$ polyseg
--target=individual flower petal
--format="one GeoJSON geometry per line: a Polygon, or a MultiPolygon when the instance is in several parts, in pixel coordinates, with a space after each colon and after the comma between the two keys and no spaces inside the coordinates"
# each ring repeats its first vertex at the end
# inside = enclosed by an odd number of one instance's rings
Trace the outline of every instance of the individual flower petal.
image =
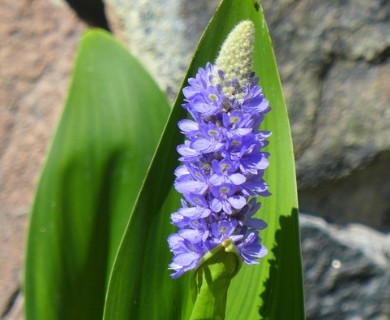
{"type": "Polygon", "coordinates": [[[228,178],[230,182],[236,185],[240,185],[246,182],[246,178],[243,174],[239,173],[236,173],[229,175],[228,178]]]}
{"type": "Polygon", "coordinates": [[[181,178],[181,177],[189,175],[190,173],[188,169],[185,165],[180,165],[182,166],[177,167],[174,173],[176,177],[181,178]]]}
{"type": "Polygon", "coordinates": [[[169,266],[169,269],[175,271],[171,276],[174,280],[175,279],[179,277],[185,272],[194,269],[199,263],[202,257],[202,255],[196,252],[185,252],[187,253],[182,253],[174,256],[173,261],[169,266]]]}
{"type": "Polygon", "coordinates": [[[262,174],[258,174],[256,175],[251,175],[247,180],[242,186],[242,192],[247,195],[250,196],[257,196],[261,195],[261,196],[265,197],[270,195],[270,192],[268,190],[268,186],[262,178],[262,174]]]}
{"type": "Polygon", "coordinates": [[[256,264],[258,263],[257,259],[264,257],[267,253],[267,249],[263,246],[260,244],[260,240],[256,232],[251,232],[244,240],[242,243],[237,246],[241,256],[243,257],[245,263],[250,264],[256,264]]]}
{"type": "Polygon", "coordinates": [[[209,153],[218,151],[222,149],[224,145],[223,143],[214,140],[210,140],[205,138],[197,138],[191,143],[191,147],[195,150],[200,153],[209,153]]]}
{"type": "Polygon", "coordinates": [[[189,141],[185,141],[185,143],[180,145],[177,148],[177,152],[183,156],[178,159],[181,161],[194,161],[198,160],[201,155],[201,153],[195,150],[190,147],[190,143],[189,141]]]}
{"type": "Polygon", "coordinates": [[[237,221],[222,220],[211,224],[211,230],[212,236],[221,240],[222,241],[228,239],[234,232],[237,226],[237,221]]]}
{"type": "Polygon", "coordinates": [[[245,206],[246,202],[246,200],[243,196],[237,195],[233,195],[235,196],[232,196],[227,199],[230,205],[235,209],[241,209],[245,206]]]}
{"type": "Polygon", "coordinates": [[[183,180],[185,181],[176,180],[175,184],[174,185],[175,189],[180,193],[185,193],[204,194],[208,187],[208,185],[201,181],[191,180],[193,179],[189,180],[183,180]]]}
{"type": "Polygon", "coordinates": [[[202,239],[204,232],[198,229],[182,229],[178,231],[178,235],[184,239],[189,241],[192,243],[199,243],[202,239]]]}
{"type": "Polygon", "coordinates": [[[205,218],[209,216],[211,212],[211,210],[205,207],[193,207],[189,208],[182,208],[178,210],[178,213],[184,217],[186,217],[196,219],[205,218]]]}
{"type": "Polygon", "coordinates": [[[218,200],[220,199],[213,198],[210,202],[210,209],[214,212],[218,213],[219,212],[222,210],[222,205],[223,205],[222,201],[218,200]]]}
{"type": "Polygon", "coordinates": [[[188,138],[189,137],[193,136],[199,133],[199,124],[196,122],[192,120],[187,119],[183,119],[178,122],[178,127],[180,128],[181,132],[185,134],[188,138]]]}
{"type": "Polygon", "coordinates": [[[249,218],[245,220],[245,224],[249,227],[257,231],[261,230],[267,227],[267,224],[263,220],[255,218],[249,218]]]}

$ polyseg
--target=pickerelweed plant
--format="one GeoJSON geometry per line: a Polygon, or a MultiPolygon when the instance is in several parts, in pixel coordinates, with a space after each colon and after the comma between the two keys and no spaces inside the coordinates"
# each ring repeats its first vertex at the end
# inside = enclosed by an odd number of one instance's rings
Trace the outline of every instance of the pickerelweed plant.
{"type": "Polygon", "coordinates": [[[254,24],[250,21],[243,21],[232,31],[224,43],[215,64],[208,63],[204,69],[200,68],[195,78],[189,78],[189,85],[183,89],[185,100],[184,107],[193,118],[179,121],[178,126],[186,138],[185,142],[177,147],[182,163],[175,171],[176,178],[175,189],[183,195],[182,208],[171,215],[172,223],[178,227],[179,231],[168,238],[170,248],[174,255],[170,268],[174,271],[172,277],[177,278],[186,271],[197,268],[204,255],[218,246],[226,247],[232,242],[245,263],[256,264],[258,259],[263,257],[267,251],[262,244],[258,233],[266,226],[265,222],[252,216],[258,211],[260,205],[255,196],[269,196],[268,187],[263,179],[264,170],[268,167],[268,153],[261,150],[268,144],[267,139],[270,135],[270,131],[260,131],[259,127],[265,115],[270,109],[268,102],[264,96],[252,69],[254,33],[254,24]]]}
{"type": "Polygon", "coordinates": [[[24,290],[26,320],[97,320],[123,320],[127,319],[172,320],[226,319],[230,320],[287,319],[304,319],[303,292],[300,254],[296,182],[291,135],[287,113],[267,26],[258,0],[222,0],[200,41],[173,107],[169,107],[166,97],[140,63],[110,34],[97,30],[88,31],[82,40],[73,71],[69,93],[38,186],[31,214],[25,261],[24,290]]]}

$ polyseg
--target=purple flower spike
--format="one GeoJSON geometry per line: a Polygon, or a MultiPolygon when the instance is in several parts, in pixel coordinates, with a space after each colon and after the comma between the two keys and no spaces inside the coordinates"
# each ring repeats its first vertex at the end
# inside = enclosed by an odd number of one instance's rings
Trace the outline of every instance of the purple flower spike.
{"type": "MultiPolygon", "coordinates": [[[[263,220],[253,217],[261,206],[256,197],[270,195],[267,185],[263,179],[264,170],[268,167],[269,154],[262,150],[268,143],[269,131],[260,131],[259,127],[266,113],[271,110],[254,74],[247,65],[242,68],[236,68],[230,65],[230,60],[220,56],[215,66],[208,62],[204,69],[200,68],[195,77],[188,80],[189,85],[182,90],[185,98],[183,106],[193,118],[180,120],[178,126],[185,137],[184,143],[178,146],[179,159],[182,163],[175,171],[175,188],[182,196],[182,207],[171,215],[171,222],[180,229],[168,238],[169,246],[174,258],[168,268],[173,271],[172,278],[177,278],[187,271],[196,269],[206,253],[228,240],[233,242],[243,261],[248,264],[256,264],[258,259],[263,257],[268,252],[262,244],[258,233],[267,226],[263,220]]],[[[243,22],[248,33],[241,40],[243,47],[247,47],[246,42],[251,36],[251,22],[243,22]]],[[[232,39],[236,49],[238,40],[232,39]]],[[[230,50],[221,49],[221,54],[230,50]]]]}

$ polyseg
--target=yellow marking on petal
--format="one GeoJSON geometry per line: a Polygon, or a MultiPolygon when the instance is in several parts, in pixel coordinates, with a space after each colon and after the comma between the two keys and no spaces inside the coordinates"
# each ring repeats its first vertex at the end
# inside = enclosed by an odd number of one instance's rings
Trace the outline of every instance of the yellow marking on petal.
{"type": "Polygon", "coordinates": [[[217,100],[217,96],[214,94],[210,94],[209,97],[211,100],[217,100]]]}

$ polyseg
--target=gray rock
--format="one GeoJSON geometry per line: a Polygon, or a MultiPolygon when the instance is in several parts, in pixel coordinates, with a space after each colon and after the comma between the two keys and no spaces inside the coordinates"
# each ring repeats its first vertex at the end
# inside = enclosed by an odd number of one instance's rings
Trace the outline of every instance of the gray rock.
{"type": "Polygon", "coordinates": [[[389,55],[390,39],[390,1],[373,0],[339,1],[302,0],[298,1],[279,0],[281,1],[263,2],[264,8],[268,21],[292,122],[292,126],[297,162],[297,172],[301,188],[312,186],[324,181],[347,175],[354,169],[370,160],[375,155],[389,148],[390,142],[386,137],[390,136],[390,89],[390,65],[386,59],[389,55]]]}
{"type": "Polygon", "coordinates": [[[171,100],[173,100],[182,81],[196,45],[200,38],[219,1],[215,0],[182,1],[174,0],[162,0],[158,1],[138,0],[131,1],[125,0],[109,0],[106,4],[110,7],[109,14],[110,20],[117,21],[113,23],[119,27],[118,31],[129,45],[131,51],[144,65],[155,78],[162,89],[167,92],[171,100]]]}
{"type": "Polygon", "coordinates": [[[340,222],[352,221],[365,223],[376,228],[390,230],[390,210],[389,159],[388,154],[390,146],[390,73],[390,1],[373,0],[339,1],[296,0],[263,1],[264,8],[273,42],[291,120],[296,160],[297,174],[300,189],[299,196],[301,210],[321,215],[331,221],[340,222]]]}
{"type": "Polygon", "coordinates": [[[327,181],[315,187],[302,189],[299,193],[300,209],[305,212],[322,216],[328,221],[339,223],[358,222],[375,228],[379,230],[390,231],[390,172],[389,168],[390,160],[390,151],[382,153],[373,160],[369,165],[356,169],[347,176],[334,181],[327,181]]]}
{"type": "Polygon", "coordinates": [[[375,320],[384,320],[390,318],[390,235],[383,234],[361,225],[353,224],[344,227],[328,224],[323,219],[301,214],[300,218],[301,232],[301,242],[303,258],[307,320],[364,320],[368,319],[375,320]]]}

